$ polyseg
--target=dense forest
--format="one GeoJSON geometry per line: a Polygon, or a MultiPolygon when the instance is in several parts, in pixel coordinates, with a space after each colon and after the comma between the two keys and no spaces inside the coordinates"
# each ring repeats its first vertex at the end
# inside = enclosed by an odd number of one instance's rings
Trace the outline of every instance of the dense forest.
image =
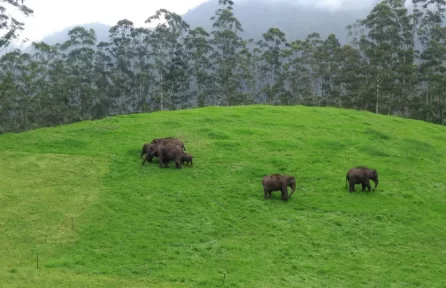
{"type": "Polygon", "coordinates": [[[212,17],[213,27],[210,32],[198,27],[193,29],[177,14],[161,9],[147,19],[147,23],[160,22],[153,30],[135,26],[125,18],[109,29],[109,42],[97,42],[95,30],[76,27],[68,32],[69,40],[53,45],[42,42],[33,44],[32,54],[16,50],[4,54],[0,60],[0,132],[21,131],[44,126],[51,126],[121,114],[180,109],[213,105],[247,105],[252,104],[329,106],[367,110],[376,113],[401,116],[446,125],[446,119],[446,52],[446,28],[443,24],[446,0],[412,0],[413,8],[410,12],[404,5],[404,0],[385,0],[377,4],[366,17],[346,27],[352,38],[350,45],[342,45],[333,33],[323,40],[318,33],[312,33],[304,39],[288,39],[282,31],[273,27],[266,31],[261,40],[243,39],[240,35],[244,29],[233,13],[231,0],[219,0],[219,8],[212,17]]]}

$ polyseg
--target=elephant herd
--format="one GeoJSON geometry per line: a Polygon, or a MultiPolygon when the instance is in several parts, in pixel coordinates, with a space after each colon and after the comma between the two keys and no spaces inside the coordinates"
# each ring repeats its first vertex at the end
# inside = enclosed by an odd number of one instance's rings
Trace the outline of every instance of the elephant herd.
{"type": "MultiPolygon", "coordinates": [[[[151,143],[147,143],[143,144],[140,157],[144,157],[142,164],[143,166],[146,161],[151,162],[154,157],[158,158],[160,167],[168,167],[168,162],[175,161],[176,168],[180,168],[184,163],[192,165],[193,156],[191,154],[184,152],[186,149],[183,142],[177,138],[171,137],[153,139],[151,143]]],[[[272,174],[263,176],[262,183],[264,190],[264,199],[271,199],[271,192],[280,191],[281,193],[281,199],[286,202],[296,190],[296,178],[290,175],[272,174]],[[291,193],[288,195],[288,187],[291,187],[291,193]]],[[[349,192],[355,192],[355,184],[361,184],[363,192],[367,187],[367,191],[371,191],[370,179],[375,183],[373,190],[377,189],[378,181],[378,173],[376,169],[370,169],[362,166],[360,167],[351,168],[346,175],[346,189],[349,185],[349,192]]]]}
{"type": "Polygon", "coordinates": [[[140,158],[144,157],[142,164],[143,166],[146,161],[151,162],[154,157],[158,158],[160,167],[168,167],[169,162],[174,161],[177,169],[181,167],[184,163],[193,165],[193,157],[190,153],[185,153],[186,149],[183,142],[177,138],[171,137],[167,137],[165,138],[157,138],[153,139],[151,143],[144,143],[142,147],[140,158]]]}

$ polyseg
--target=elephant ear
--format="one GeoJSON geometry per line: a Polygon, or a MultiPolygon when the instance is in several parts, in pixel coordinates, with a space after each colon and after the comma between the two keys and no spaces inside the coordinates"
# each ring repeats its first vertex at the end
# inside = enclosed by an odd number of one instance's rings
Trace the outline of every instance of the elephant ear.
{"type": "Polygon", "coordinates": [[[157,145],[153,144],[150,146],[150,147],[152,151],[152,153],[157,153],[158,151],[157,147],[158,149],[157,145]]]}

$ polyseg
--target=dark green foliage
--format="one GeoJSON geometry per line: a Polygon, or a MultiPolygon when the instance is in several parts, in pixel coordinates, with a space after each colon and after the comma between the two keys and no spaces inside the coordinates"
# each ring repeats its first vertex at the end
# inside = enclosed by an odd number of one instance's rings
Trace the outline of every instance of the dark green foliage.
{"type": "Polygon", "coordinates": [[[252,104],[329,106],[365,110],[379,114],[396,115],[441,124],[446,124],[446,48],[446,29],[443,25],[446,0],[413,0],[414,9],[410,12],[405,8],[403,0],[384,0],[377,4],[366,17],[347,27],[352,39],[351,45],[341,45],[337,35],[331,34],[324,38],[318,33],[311,33],[304,39],[288,39],[283,30],[273,27],[264,32],[261,40],[242,39],[244,28],[233,12],[234,1],[217,0],[218,8],[212,18],[213,24],[210,32],[200,27],[193,29],[177,14],[161,8],[145,22],[162,21],[152,30],[134,26],[132,21],[123,18],[109,30],[109,42],[97,42],[95,31],[77,26],[68,32],[68,40],[60,44],[33,43],[33,54],[22,53],[17,50],[4,55],[0,60],[0,132],[21,131],[44,126],[50,126],[123,114],[179,109],[218,105],[248,105],[252,104]]]}

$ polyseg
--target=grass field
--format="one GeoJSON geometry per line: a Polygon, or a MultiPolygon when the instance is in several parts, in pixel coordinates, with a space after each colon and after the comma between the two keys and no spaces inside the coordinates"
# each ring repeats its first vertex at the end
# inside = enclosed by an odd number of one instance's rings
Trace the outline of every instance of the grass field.
{"type": "Polygon", "coordinates": [[[0,135],[0,287],[223,287],[430,287],[446,287],[446,127],[357,111],[328,108],[249,106],[241,107],[210,108],[122,116],[15,134],[0,135]],[[142,144],[154,138],[176,136],[184,141],[187,151],[195,156],[193,167],[160,169],[155,162],[141,166],[139,156],[142,144]],[[268,202],[263,199],[262,176],[272,173],[292,174],[297,178],[297,190],[288,202],[281,201],[279,191],[268,202]],[[352,194],[345,189],[345,176],[348,169],[358,164],[378,169],[380,184],[375,192],[360,192],[360,184],[352,194]]]}

